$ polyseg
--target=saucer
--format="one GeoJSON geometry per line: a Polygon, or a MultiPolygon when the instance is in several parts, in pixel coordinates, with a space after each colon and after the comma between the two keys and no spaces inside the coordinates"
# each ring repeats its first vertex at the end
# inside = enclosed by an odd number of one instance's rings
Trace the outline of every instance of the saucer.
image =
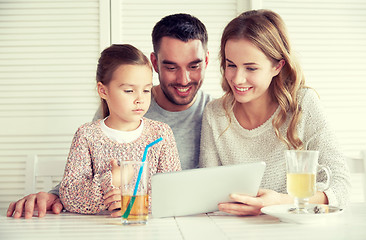
{"type": "Polygon", "coordinates": [[[301,223],[318,223],[325,220],[327,221],[342,213],[343,211],[337,207],[327,205],[319,204],[309,204],[308,209],[310,213],[304,214],[299,214],[291,212],[292,209],[294,209],[294,205],[290,204],[291,205],[274,205],[261,208],[262,213],[273,216],[279,218],[282,222],[301,223]]]}

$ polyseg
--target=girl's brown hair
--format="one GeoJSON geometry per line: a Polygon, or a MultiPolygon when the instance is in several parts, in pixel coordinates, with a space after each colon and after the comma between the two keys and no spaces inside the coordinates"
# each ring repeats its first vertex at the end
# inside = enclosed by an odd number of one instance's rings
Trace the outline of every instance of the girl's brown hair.
{"type": "Polygon", "coordinates": [[[297,97],[298,90],[305,86],[305,79],[301,68],[297,60],[292,52],[285,24],[281,17],[273,11],[267,10],[254,10],[243,13],[231,21],[224,30],[221,40],[220,55],[222,79],[222,88],[225,93],[223,97],[223,104],[230,124],[231,122],[229,112],[232,111],[235,103],[233,93],[225,77],[224,72],[226,67],[225,44],[230,39],[247,39],[264,53],[270,59],[277,64],[281,59],[285,60],[285,64],[279,74],[273,78],[269,87],[269,91],[274,101],[278,103],[280,107],[280,111],[274,118],[272,122],[276,136],[282,141],[287,144],[288,148],[300,149],[303,148],[303,143],[299,138],[296,128],[301,116],[301,112],[297,97]],[[286,121],[288,114],[292,114],[286,138],[280,133],[280,128],[286,121]]]}
{"type": "MultiPolygon", "coordinates": [[[[139,50],[133,46],[128,44],[114,44],[102,51],[100,58],[99,58],[96,75],[96,79],[97,83],[100,82],[104,85],[108,85],[112,78],[114,71],[121,65],[145,65],[152,70],[152,68],[149,59],[139,50]]],[[[101,102],[103,114],[103,118],[109,116],[109,109],[106,100],[102,99],[101,98],[101,102]]]]}

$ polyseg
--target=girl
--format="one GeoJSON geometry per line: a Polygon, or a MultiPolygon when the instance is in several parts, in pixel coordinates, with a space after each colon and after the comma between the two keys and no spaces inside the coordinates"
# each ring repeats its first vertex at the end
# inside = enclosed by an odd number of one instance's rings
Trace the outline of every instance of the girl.
{"type": "MultiPolygon", "coordinates": [[[[240,215],[258,215],[262,207],[270,205],[292,203],[294,199],[286,194],[286,165],[284,157],[284,150],[291,149],[301,149],[316,150],[320,151],[319,164],[327,165],[332,171],[332,178],[330,188],[323,192],[318,192],[309,201],[313,203],[323,203],[343,207],[348,201],[350,188],[349,173],[346,164],[323,112],[317,95],[314,90],[305,87],[305,81],[300,66],[294,57],[283,21],[279,15],[269,10],[260,10],[245,12],[230,22],[226,27],[222,35],[220,52],[221,62],[221,69],[223,73],[222,88],[225,93],[223,97],[213,101],[207,105],[203,117],[200,154],[200,166],[205,167],[262,161],[266,161],[266,168],[257,197],[251,197],[232,193],[231,199],[236,203],[219,203],[219,210],[240,215]]],[[[325,181],[324,175],[317,175],[318,181],[325,181]]]]}
{"type": "Polygon", "coordinates": [[[106,204],[103,198],[108,193],[115,192],[119,185],[119,169],[114,158],[123,161],[141,161],[143,154],[146,145],[161,137],[164,139],[150,148],[146,159],[149,164],[150,175],[159,172],[177,171],[181,169],[174,137],[171,129],[167,124],[143,118],[150,105],[152,82],[152,68],[149,61],[144,54],[131,45],[113,45],[102,52],[98,64],[96,77],[98,93],[101,99],[104,119],[82,125],[75,134],[72,143],[60,189],[60,198],[66,210],[77,213],[94,214],[108,208],[112,203],[106,204]]]}

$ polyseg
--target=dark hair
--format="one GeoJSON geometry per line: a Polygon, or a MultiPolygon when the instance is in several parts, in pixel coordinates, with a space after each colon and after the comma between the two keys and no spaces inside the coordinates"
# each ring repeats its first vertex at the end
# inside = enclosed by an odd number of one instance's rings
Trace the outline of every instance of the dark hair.
{"type": "MultiPolygon", "coordinates": [[[[104,85],[108,85],[112,78],[114,71],[121,65],[145,65],[152,70],[152,68],[148,58],[139,50],[133,46],[128,44],[114,44],[102,51],[100,58],[99,58],[96,75],[96,79],[97,83],[100,82],[104,85]]],[[[109,109],[107,103],[104,99],[101,99],[101,102],[103,114],[103,119],[109,115],[109,109]]]]}
{"type": "Polygon", "coordinates": [[[208,34],[205,25],[197,18],[188,14],[180,13],[167,16],[161,19],[154,27],[152,33],[152,39],[154,51],[156,53],[159,51],[161,39],[164,37],[169,37],[181,40],[181,41],[186,42],[197,39],[201,41],[204,49],[207,49],[208,34]]]}

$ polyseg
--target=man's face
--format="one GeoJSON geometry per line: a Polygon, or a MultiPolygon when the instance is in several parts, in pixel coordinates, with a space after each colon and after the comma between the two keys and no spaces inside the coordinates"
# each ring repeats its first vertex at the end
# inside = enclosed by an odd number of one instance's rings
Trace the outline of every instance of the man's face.
{"type": "Polygon", "coordinates": [[[182,106],[190,107],[194,102],[197,92],[201,86],[205,75],[205,71],[207,67],[208,59],[208,52],[204,49],[200,40],[190,40],[186,42],[173,38],[167,37],[163,37],[161,41],[158,53],[152,53],[151,60],[155,70],[159,75],[160,87],[166,98],[171,104],[182,106]]]}

